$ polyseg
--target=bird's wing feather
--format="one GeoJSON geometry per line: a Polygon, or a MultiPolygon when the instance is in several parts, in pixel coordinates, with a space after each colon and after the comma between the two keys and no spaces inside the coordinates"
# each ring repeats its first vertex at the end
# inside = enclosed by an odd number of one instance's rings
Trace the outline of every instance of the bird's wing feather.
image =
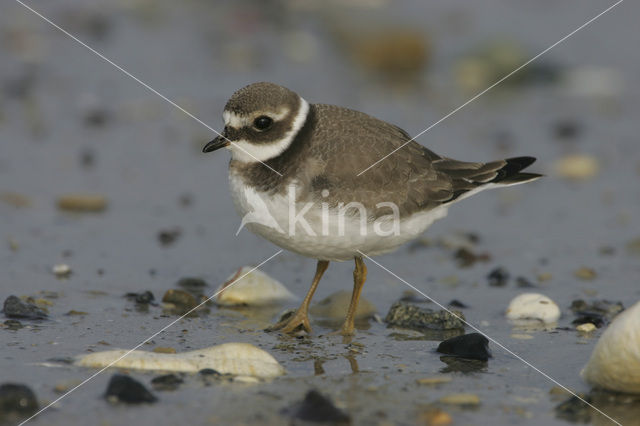
{"type": "Polygon", "coordinates": [[[311,191],[318,199],[323,189],[329,189],[329,197],[321,197],[330,203],[348,203],[354,201],[362,203],[367,209],[375,209],[376,204],[382,202],[394,202],[400,209],[401,217],[423,210],[428,210],[453,201],[461,195],[487,183],[498,183],[513,184],[535,179],[540,175],[518,173],[536,159],[526,157],[483,163],[463,162],[440,156],[414,141],[407,143],[411,138],[404,130],[363,113],[335,106],[315,104],[313,110],[315,123],[310,142],[310,156],[320,167],[315,168],[318,172],[310,176],[311,191]],[[356,175],[404,144],[406,145],[360,176],[356,175]]]}

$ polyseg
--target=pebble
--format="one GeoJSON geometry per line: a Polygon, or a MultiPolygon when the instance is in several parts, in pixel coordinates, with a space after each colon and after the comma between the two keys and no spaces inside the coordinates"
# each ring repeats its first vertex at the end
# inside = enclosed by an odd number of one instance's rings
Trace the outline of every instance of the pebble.
{"type": "Polygon", "coordinates": [[[510,277],[509,273],[506,269],[502,267],[498,267],[491,271],[487,276],[488,282],[490,286],[498,287],[502,287],[507,284],[510,277]]]}
{"type": "MultiPolygon", "coordinates": [[[[475,94],[485,89],[520,66],[528,59],[530,55],[523,46],[509,41],[489,42],[476,49],[474,53],[459,60],[455,68],[456,80],[459,87],[466,92],[475,94]]],[[[538,63],[524,69],[512,78],[508,79],[499,87],[503,90],[543,83],[549,84],[557,81],[559,72],[556,66],[546,63],[538,63]]]]}
{"type": "Polygon", "coordinates": [[[587,267],[582,267],[574,271],[574,275],[578,278],[584,280],[592,280],[597,277],[597,273],[592,269],[587,267]]]}
{"type": "Polygon", "coordinates": [[[72,271],[70,266],[66,264],[57,264],[52,267],[52,271],[55,276],[60,279],[63,278],[67,278],[71,275],[72,271]]]}
{"type": "Polygon", "coordinates": [[[48,315],[44,310],[32,304],[23,302],[16,295],[11,295],[4,301],[4,313],[7,318],[37,319],[46,319],[48,315]]]}
{"type": "Polygon", "coordinates": [[[175,374],[168,374],[155,377],[150,381],[154,389],[160,391],[172,391],[177,389],[184,381],[181,377],[175,374]]]}
{"type": "Polygon", "coordinates": [[[420,330],[439,330],[464,329],[464,316],[462,312],[455,310],[450,313],[444,310],[437,311],[430,309],[417,306],[403,302],[396,302],[391,307],[385,319],[388,326],[420,330]]]}
{"type": "Polygon", "coordinates": [[[154,301],[155,297],[152,292],[148,290],[140,293],[130,292],[125,294],[124,297],[134,302],[138,305],[148,305],[150,304],[155,305],[154,301]]]}
{"type": "Polygon", "coordinates": [[[150,403],[156,402],[158,399],[139,382],[129,376],[120,374],[114,374],[110,380],[104,397],[111,403],[116,403],[120,402],[129,404],[150,403]]]}
{"type": "Polygon", "coordinates": [[[441,342],[437,348],[437,352],[458,357],[486,361],[491,357],[491,354],[488,347],[489,341],[486,337],[479,333],[470,333],[467,334],[451,338],[441,342]]]}
{"type": "Polygon", "coordinates": [[[252,376],[260,378],[272,378],[285,374],[284,368],[267,352],[253,345],[246,343],[226,343],[208,348],[175,354],[165,353],[157,353],[137,350],[120,359],[128,350],[113,350],[88,354],[77,357],[74,364],[86,367],[100,368],[111,366],[115,368],[194,373],[204,369],[212,369],[222,374],[252,376]]]}
{"type": "Polygon", "coordinates": [[[32,203],[30,199],[24,195],[14,192],[0,192],[0,201],[4,202],[14,207],[19,208],[23,208],[30,207],[32,203]]]}
{"type": "Polygon", "coordinates": [[[510,337],[515,339],[522,340],[530,340],[534,338],[534,336],[529,334],[515,333],[513,334],[511,334],[510,337]]]}
{"type": "Polygon", "coordinates": [[[478,406],[480,403],[480,399],[478,395],[470,393],[455,393],[453,394],[445,395],[438,400],[440,403],[453,405],[472,406],[478,406]]]}
{"type": "Polygon", "coordinates": [[[555,173],[561,177],[571,180],[577,181],[590,179],[596,176],[599,172],[599,163],[596,157],[585,154],[570,154],[556,161],[554,165],[555,173]]]}
{"type": "Polygon", "coordinates": [[[584,333],[589,333],[597,329],[596,325],[595,325],[592,323],[585,323],[578,325],[576,328],[576,330],[584,333]]]}
{"type": "Polygon", "coordinates": [[[452,424],[453,420],[451,416],[445,411],[438,408],[430,408],[420,413],[419,418],[418,424],[430,426],[444,426],[452,424]]]}
{"type": "Polygon", "coordinates": [[[155,353],[171,354],[175,354],[176,353],[176,349],[172,347],[157,347],[153,349],[154,354],[155,353]]]}
{"type": "Polygon", "coordinates": [[[560,317],[561,313],[559,308],[555,302],[546,296],[536,293],[524,293],[512,299],[506,311],[506,318],[513,320],[525,320],[529,319],[542,321],[544,323],[555,323],[560,317]]]}
{"type": "Polygon", "coordinates": [[[79,381],[67,381],[60,383],[56,384],[53,388],[53,391],[58,394],[63,394],[67,393],[70,389],[76,386],[82,382],[79,381]]]}
{"type": "Polygon", "coordinates": [[[581,373],[583,379],[593,386],[617,392],[640,394],[640,343],[640,301],[618,315],[600,337],[593,351],[589,360],[581,373]]]}
{"type": "Polygon", "coordinates": [[[183,290],[174,289],[170,289],[163,295],[162,302],[169,304],[171,304],[175,311],[174,313],[181,315],[187,313],[198,305],[198,303],[195,297],[189,293],[183,290]]]}
{"type": "Polygon", "coordinates": [[[605,300],[598,300],[588,303],[580,299],[572,302],[570,308],[578,318],[571,322],[575,325],[590,323],[599,328],[607,324],[618,314],[623,311],[624,308],[622,302],[612,302],[605,300]]]}
{"type": "Polygon", "coordinates": [[[217,295],[214,299],[218,305],[229,306],[246,305],[251,306],[263,306],[276,304],[288,301],[295,300],[296,296],[291,293],[284,285],[261,271],[250,266],[244,266],[235,273],[227,278],[226,282],[219,286],[216,291],[217,295]]]}
{"type": "Polygon", "coordinates": [[[563,119],[554,123],[554,133],[556,138],[564,140],[575,139],[581,134],[582,128],[582,124],[574,119],[563,119]]]}
{"type": "Polygon", "coordinates": [[[350,53],[354,60],[366,69],[372,71],[396,82],[405,84],[420,75],[427,63],[431,53],[428,39],[419,31],[401,26],[396,28],[388,28],[371,30],[343,32],[341,45],[350,49],[350,53]]]}
{"type": "Polygon", "coordinates": [[[536,278],[541,283],[551,280],[553,277],[552,273],[544,272],[543,273],[539,273],[536,278]]]}
{"type": "Polygon", "coordinates": [[[172,228],[159,231],[157,237],[159,242],[162,247],[167,247],[173,244],[178,240],[182,233],[181,228],[172,228]]]}
{"type": "MultiPolygon", "coordinates": [[[[351,298],[351,292],[343,290],[331,294],[311,307],[309,311],[313,316],[331,320],[343,321],[349,306],[351,298]]],[[[375,306],[369,301],[363,297],[361,297],[355,313],[355,320],[360,320],[372,317],[376,312],[375,306]]]]}
{"type": "Polygon", "coordinates": [[[29,416],[37,412],[39,405],[34,393],[30,388],[22,384],[10,383],[5,383],[0,386],[0,423],[4,424],[4,420],[13,423],[12,420],[29,416]]]}
{"type": "Polygon", "coordinates": [[[610,320],[624,310],[624,306],[622,302],[613,302],[606,300],[596,300],[589,302],[587,302],[581,299],[573,300],[570,308],[575,314],[579,314],[587,312],[594,312],[600,314],[610,320]]]}
{"type": "Polygon", "coordinates": [[[320,423],[343,424],[350,424],[351,420],[350,416],[335,406],[331,400],[316,390],[309,390],[305,396],[304,400],[296,405],[293,410],[292,416],[297,419],[308,422],[320,423]]]}
{"type": "Polygon", "coordinates": [[[108,203],[107,199],[103,195],[95,194],[64,194],[66,195],[59,196],[57,200],[57,207],[61,210],[65,211],[90,213],[91,212],[103,212],[107,207],[108,203]]]}
{"type": "Polygon", "coordinates": [[[478,254],[468,248],[463,247],[458,249],[454,252],[454,258],[458,263],[459,268],[467,268],[472,266],[478,262],[487,262],[491,260],[491,256],[486,252],[478,254]]]}
{"type": "Polygon", "coordinates": [[[449,376],[436,376],[434,377],[429,377],[421,378],[416,380],[416,383],[420,385],[424,385],[433,386],[441,384],[448,383],[452,381],[452,378],[449,376]]]}

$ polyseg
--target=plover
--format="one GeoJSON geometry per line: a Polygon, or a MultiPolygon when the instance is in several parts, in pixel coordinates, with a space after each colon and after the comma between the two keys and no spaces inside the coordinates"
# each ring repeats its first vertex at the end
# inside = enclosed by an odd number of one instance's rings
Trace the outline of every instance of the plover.
{"type": "Polygon", "coordinates": [[[225,125],[223,133],[205,146],[202,151],[211,152],[226,146],[232,152],[229,167],[230,187],[235,206],[249,230],[286,249],[317,260],[317,269],[309,291],[294,315],[272,327],[288,334],[302,330],[312,332],[308,317],[309,304],[318,284],[330,261],[355,260],[353,292],[341,333],[347,335],[354,333],[354,316],[367,271],[361,254],[371,256],[389,252],[420,235],[436,220],[446,216],[449,206],[484,189],[519,184],[535,180],[542,175],[520,172],[536,160],[532,157],[519,157],[485,163],[459,161],[436,154],[416,142],[402,129],[361,112],[333,105],[310,104],[293,91],[272,83],[261,82],[249,85],[235,92],[224,107],[223,117],[225,125]],[[365,172],[361,172],[404,144],[407,144],[365,172]]]}

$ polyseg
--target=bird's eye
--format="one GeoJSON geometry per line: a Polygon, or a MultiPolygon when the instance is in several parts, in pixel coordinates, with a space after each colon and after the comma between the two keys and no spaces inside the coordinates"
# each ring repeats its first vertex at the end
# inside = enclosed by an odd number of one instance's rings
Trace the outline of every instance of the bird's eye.
{"type": "Polygon", "coordinates": [[[267,130],[267,129],[271,127],[273,123],[273,121],[270,117],[266,116],[260,116],[255,119],[253,124],[255,128],[261,131],[267,130]]]}

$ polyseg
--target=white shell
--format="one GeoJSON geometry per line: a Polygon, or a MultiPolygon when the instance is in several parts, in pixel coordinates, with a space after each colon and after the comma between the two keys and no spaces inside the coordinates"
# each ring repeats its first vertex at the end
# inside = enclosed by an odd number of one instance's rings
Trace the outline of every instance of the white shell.
{"type": "Polygon", "coordinates": [[[596,345],[588,362],[581,373],[581,377],[591,385],[614,391],[640,394],[640,301],[618,315],[601,336],[596,345]]]}
{"type": "Polygon", "coordinates": [[[506,318],[513,320],[524,320],[528,319],[541,321],[545,323],[554,323],[560,318],[561,312],[556,303],[547,296],[537,293],[524,293],[512,299],[506,311],[506,318]]]}
{"type": "Polygon", "coordinates": [[[296,299],[296,296],[291,293],[284,285],[257,269],[252,271],[253,267],[248,266],[244,266],[228,278],[226,282],[217,289],[216,293],[224,289],[224,290],[216,296],[215,301],[220,305],[232,306],[237,305],[247,305],[260,306],[269,305],[296,299]]]}
{"type": "Polygon", "coordinates": [[[182,372],[194,373],[204,369],[213,369],[223,374],[229,374],[262,378],[272,378],[285,374],[285,370],[271,354],[248,343],[227,343],[203,349],[175,354],[156,353],[136,350],[123,357],[129,351],[119,349],[94,353],[78,357],[74,364],[86,367],[99,368],[110,367],[143,370],[182,372]]]}

